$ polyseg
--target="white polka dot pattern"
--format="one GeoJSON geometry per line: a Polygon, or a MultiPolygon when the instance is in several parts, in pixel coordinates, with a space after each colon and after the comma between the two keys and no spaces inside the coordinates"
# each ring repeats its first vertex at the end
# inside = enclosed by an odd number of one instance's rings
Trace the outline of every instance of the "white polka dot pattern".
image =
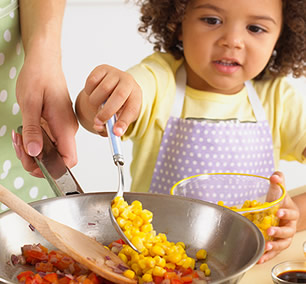
{"type": "MultiPolygon", "coordinates": [[[[196,174],[222,172],[244,173],[260,175],[267,177],[273,173],[274,167],[272,139],[267,121],[260,121],[256,123],[242,123],[223,121],[216,123],[211,123],[204,121],[200,122],[193,120],[188,120],[171,117],[168,122],[162,141],[152,180],[150,191],[156,193],[169,194],[172,186],[177,182],[182,179],[196,174]]],[[[198,197],[198,191],[194,190],[193,198],[207,199],[203,191],[198,197]]],[[[226,190],[222,200],[236,198],[227,194],[234,192],[226,190]]],[[[216,199],[220,200],[218,195],[216,199]]],[[[255,191],[253,195],[257,195],[255,191]]]]}
{"type": "MultiPolygon", "coordinates": [[[[16,81],[21,67],[24,60],[24,54],[21,42],[18,7],[18,1],[12,0],[8,1],[4,1],[0,0],[0,7],[4,9],[0,10],[0,152],[0,181],[2,185],[9,189],[15,194],[27,202],[55,196],[53,192],[46,180],[33,177],[23,168],[21,162],[17,159],[15,151],[12,144],[11,135],[12,129],[16,130],[18,126],[22,124],[22,120],[19,106],[16,101],[16,81]],[[1,5],[8,5],[3,7],[1,5]]],[[[6,206],[0,203],[0,212],[6,210],[6,206]]]]}

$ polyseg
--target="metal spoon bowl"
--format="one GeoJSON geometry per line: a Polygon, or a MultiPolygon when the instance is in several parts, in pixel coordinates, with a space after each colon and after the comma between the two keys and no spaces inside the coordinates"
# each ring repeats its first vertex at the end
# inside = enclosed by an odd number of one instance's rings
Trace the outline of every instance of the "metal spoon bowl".
{"type": "Polygon", "coordinates": [[[116,136],[113,132],[113,127],[116,121],[115,115],[107,122],[106,127],[108,136],[112,152],[113,158],[113,160],[118,169],[118,172],[119,180],[117,192],[112,201],[111,202],[109,209],[109,214],[111,218],[112,223],[118,233],[125,242],[126,243],[134,250],[139,253],[141,253],[139,251],[126,236],[120,227],[112,211],[112,204],[114,199],[119,196],[123,198],[124,188],[124,176],[123,172],[124,158],[122,154],[120,145],[121,145],[120,137],[116,136]]]}

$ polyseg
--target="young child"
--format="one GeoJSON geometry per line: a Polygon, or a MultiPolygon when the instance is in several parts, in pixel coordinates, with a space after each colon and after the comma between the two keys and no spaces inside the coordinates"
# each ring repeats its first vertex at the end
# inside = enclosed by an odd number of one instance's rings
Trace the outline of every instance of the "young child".
{"type": "MultiPolygon", "coordinates": [[[[133,140],[133,160],[131,164],[132,185],[130,191],[164,193],[169,193],[171,186],[184,177],[207,172],[240,172],[268,176],[272,175],[280,159],[305,161],[306,151],[306,99],[287,83],[285,76],[291,73],[296,77],[305,76],[305,1],[292,0],[248,1],[198,0],[182,1],[141,1],[142,23],[139,30],[148,33],[148,37],[154,44],[155,53],[133,67],[126,73],[107,65],[98,66],[89,76],[84,89],[77,98],[76,109],[80,123],[88,130],[106,136],[104,123],[116,112],[118,119],[112,131],[117,135],[133,140]],[[99,107],[106,101],[104,108],[99,107]]],[[[280,227],[269,228],[269,234],[277,240],[266,243],[266,252],[259,262],[265,262],[290,245],[292,237],[295,233],[298,216],[298,210],[291,198],[287,197],[277,215],[281,218],[280,227]]],[[[275,182],[285,180],[280,173],[275,173],[271,179],[275,182]]]]}

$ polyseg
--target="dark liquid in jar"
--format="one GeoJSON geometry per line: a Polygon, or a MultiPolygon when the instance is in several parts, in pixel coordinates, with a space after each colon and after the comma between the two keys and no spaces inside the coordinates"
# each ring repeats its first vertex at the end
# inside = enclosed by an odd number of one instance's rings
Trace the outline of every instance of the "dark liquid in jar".
{"type": "Polygon", "coordinates": [[[306,271],[293,270],[291,271],[287,271],[282,273],[278,275],[278,279],[279,278],[286,281],[294,283],[306,283],[306,271]]]}

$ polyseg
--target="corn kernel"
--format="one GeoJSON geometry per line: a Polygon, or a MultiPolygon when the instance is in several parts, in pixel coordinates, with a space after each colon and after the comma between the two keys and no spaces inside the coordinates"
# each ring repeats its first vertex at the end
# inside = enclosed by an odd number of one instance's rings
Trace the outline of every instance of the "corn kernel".
{"type": "Polygon", "coordinates": [[[123,274],[124,276],[130,279],[133,279],[135,276],[135,272],[129,269],[128,269],[124,271],[123,274]]]}
{"type": "Polygon", "coordinates": [[[137,227],[141,227],[142,226],[144,221],[143,220],[140,216],[136,216],[134,220],[133,221],[133,225],[137,227]]]}
{"type": "Polygon", "coordinates": [[[147,273],[142,276],[142,280],[145,282],[152,282],[153,280],[153,279],[152,275],[151,275],[147,273]]]}
{"type": "Polygon", "coordinates": [[[152,224],[148,224],[150,223],[143,225],[142,225],[140,229],[141,232],[143,232],[147,233],[153,230],[153,228],[152,224]]]}
{"type": "Polygon", "coordinates": [[[207,255],[207,254],[206,250],[202,249],[201,249],[197,251],[196,256],[197,259],[206,259],[207,255]]]}
{"type": "Polygon", "coordinates": [[[200,270],[204,272],[208,267],[207,263],[202,263],[200,266],[200,270]]]}
{"type": "Polygon", "coordinates": [[[176,264],[177,263],[181,260],[182,257],[181,254],[175,253],[173,253],[167,256],[167,261],[171,262],[176,264]]]}
{"type": "Polygon", "coordinates": [[[212,271],[208,268],[204,270],[205,277],[206,276],[210,276],[211,272],[212,271]]]}
{"type": "Polygon", "coordinates": [[[114,207],[112,208],[112,212],[115,218],[117,218],[118,217],[120,213],[118,208],[114,207]]]}
{"type": "Polygon", "coordinates": [[[142,275],[142,270],[138,264],[137,263],[133,263],[131,266],[131,268],[136,274],[138,276],[142,275]]]}
{"type": "Polygon", "coordinates": [[[127,221],[127,220],[121,217],[119,217],[115,220],[117,220],[117,222],[121,229],[122,228],[123,228],[127,221]]]}
{"type": "Polygon", "coordinates": [[[140,251],[141,251],[146,247],[144,247],[142,239],[138,236],[134,236],[131,241],[136,248],[140,251]]]}
{"type": "Polygon", "coordinates": [[[121,252],[118,254],[118,256],[123,262],[127,263],[128,261],[128,259],[126,255],[121,252]]]}
{"type": "Polygon", "coordinates": [[[174,270],[176,267],[177,266],[173,263],[166,263],[165,267],[169,269],[170,269],[174,270]]]}
{"type": "Polygon", "coordinates": [[[140,201],[136,200],[134,201],[133,201],[131,205],[132,209],[138,209],[142,210],[142,203],[140,201]]]}
{"type": "Polygon", "coordinates": [[[153,217],[153,213],[150,211],[146,209],[144,209],[140,214],[141,217],[145,223],[149,223],[151,222],[153,217]]]}
{"type": "Polygon", "coordinates": [[[166,270],[161,267],[157,266],[156,265],[153,269],[152,275],[157,276],[158,276],[162,277],[166,271],[166,270]]]}
{"type": "Polygon", "coordinates": [[[165,255],[165,251],[164,250],[161,246],[157,245],[154,245],[151,249],[150,251],[152,255],[164,256],[165,255]]]}
{"type": "Polygon", "coordinates": [[[182,242],[177,242],[176,245],[179,246],[181,246],[184,250],[186,248],[184,243],[182,242]]]}

